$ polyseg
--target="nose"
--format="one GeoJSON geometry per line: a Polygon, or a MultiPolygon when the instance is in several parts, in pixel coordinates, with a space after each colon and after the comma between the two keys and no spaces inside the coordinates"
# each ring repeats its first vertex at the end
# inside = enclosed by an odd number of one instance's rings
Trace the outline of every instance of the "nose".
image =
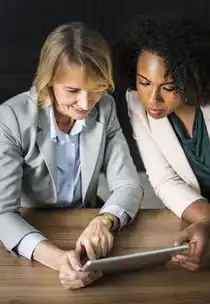
{"type": "Polygon", "coordinates": [[[158,103],[163,102],[163,100],[161,96],[160,91],[158,88],[153,88],[150,93],[150,98],[149,96],[150,101],[150,105],[155,108],[158,103]]]}
{"type": "Polygon", "coordinates": [[[87,111],[89,109],[88,100],[88,92],[86,91],[81,91],[80,96],[79,94],[78,102],[77,102],[79,107],[83,110],[87,111]]]}

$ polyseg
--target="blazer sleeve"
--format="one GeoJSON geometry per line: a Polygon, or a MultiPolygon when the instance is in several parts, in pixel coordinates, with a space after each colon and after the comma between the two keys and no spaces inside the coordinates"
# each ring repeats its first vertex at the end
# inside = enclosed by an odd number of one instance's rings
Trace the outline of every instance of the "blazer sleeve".
{"type": "Polygon", "coordinates": [[[111,194],[103,207],[104,208],[114,205],[118,205],[120,208],[124,209],[131,219],[134,218],[141,204],[143,196],[143,189],[141,183],[131,156],[129,150],[128,146],[119,124],[116,113],[114,99],[109,95],[107,95],[107,98],[111,98],[111,102],[107,103],[107,107],[110,107],[107,111],[106,128],[106,143],[104,159],[103,168],[111,194]]]}
{"type": "Polygon", "coordinates": [[[136,141],[150,182],[157,196],[161,199],[165,206],[175,213],[177,216],[181,218],[184,211],[189,205],[195,201],[203,198],[198,191],[197,191],[184,181],[173,169],[164,156],[158,148],[151,135],[149,128],[147,125],[146,118],[142,116],[143,114],[136,111],[136,107],[133,107],[133,102],[131,94],[127,91],[126,97],[128,104],[128,111],[131,123],[133,130],[133,136],[136,141]],[[143,123],[143,118],[145,120],[143,123]]]}
{"type": "Polygon", "coordinates": [[[8,250],[12,250],[21,240],[25,236],[31,232],[36,232],[37,230],[25,221],[19,214],[20,208],[20,200],[22,184],[23,168],[24,161],[23,160],[23,152],[21,146],[21,137],[19,129],[19,124],[13,111],[8,104],[3,104],[0,108],[0,239],[8,250]]]}

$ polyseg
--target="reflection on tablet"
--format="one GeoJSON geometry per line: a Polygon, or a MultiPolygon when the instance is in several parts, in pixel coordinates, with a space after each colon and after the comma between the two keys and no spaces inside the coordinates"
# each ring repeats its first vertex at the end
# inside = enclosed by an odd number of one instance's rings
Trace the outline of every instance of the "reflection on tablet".
{"type": "Polygon", "coordinates": [[[165,263],[171,259],[171,255],[176,253],[180,253],[189,249],[189,244],[183,244],[185,245],[173,247],[143,252],[125,255],[99,259],[97,260],[91,260],[87,261],[83,267],[83,271],[101,271],[105,273],[107,272],[111,272],[135,269],[146,267],[156,264],[165,263]]]}

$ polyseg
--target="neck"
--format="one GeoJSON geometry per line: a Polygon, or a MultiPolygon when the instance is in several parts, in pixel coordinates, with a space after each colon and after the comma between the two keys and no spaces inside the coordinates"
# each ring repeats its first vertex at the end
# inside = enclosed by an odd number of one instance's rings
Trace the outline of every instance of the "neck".
{"type": "Polygon", "coordinates": [[[185,104],[182,105],[175,110],[174,113],[181,118],[182,117],[186,117],[193,116],[195,115],[196,107],[195,105],[183,105],[185,104]]]}
{"type": "Polygon", "coordinates": [[[189,136],[192,137],[193,127],[194,120],[196,111],[196,106],[186,105],[182,105],[173,112],[177,115],[184,125],[189,136]]]}
{"type": "Polygon", "coordinates": [[[68,116],[63,115],[63,114],[56,110],[58,109],[54,108],[54,113],[56,122],[58,127],[61,131],[65,133],[69,133],[72,129],[75,123],[75,120],[72,118],[68,116]]]}

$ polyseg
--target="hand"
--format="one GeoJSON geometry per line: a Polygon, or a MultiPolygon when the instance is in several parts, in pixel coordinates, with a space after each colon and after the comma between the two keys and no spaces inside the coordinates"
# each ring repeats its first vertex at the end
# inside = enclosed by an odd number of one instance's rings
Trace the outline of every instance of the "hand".
{"type": "Polygon", "coordinates": [[[192,224],[181,232],[177,237],[174,245],[177,246],[182,244],[185,242],[189,242],[190,248],[188,252],[180,254],[175,255],[172,259],[173,262],[183,267],[193,271],[197,270],[199,267],[202,259],[205,255],[207,249],[208,249],[210,225],[210,221],[203,221],[205,220],[192,224]]]}
{"type": "Polygon", "coordinates": [[[80,254],[85,251],[87,255],[90,260],[96,259],[101,257],[105,257],[112,248],[113,246],[113,236],[111,232],[110,231],[111,227],[111,223],[110,221],[103,218],[103,216],[99,216],[94,218],[83,232],[79,238],[76,244],[76,251],[80,254]]]}
{"type": "Polygon", "coordinates": [[[63,286],[67,289],[78,289],[86,286],[96,280],[102,276],[102,273],[98,272],[85,272],[81,271],[82,267],[79,254],[76,251],[72,250],[67,252],[66,253],[62,263],[60,267],[59,274],[60,280],[63,286]]]}

